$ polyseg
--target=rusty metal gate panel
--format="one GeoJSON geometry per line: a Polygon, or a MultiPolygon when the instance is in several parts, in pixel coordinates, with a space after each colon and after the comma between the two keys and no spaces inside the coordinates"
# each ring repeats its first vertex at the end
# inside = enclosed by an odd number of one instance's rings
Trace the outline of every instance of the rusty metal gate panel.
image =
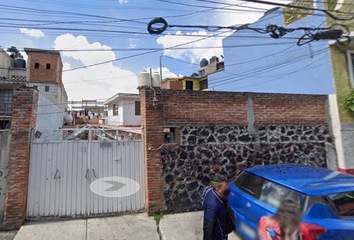
{"type": "Polygon", "coordinates": [[[27,218],[48,217],[80,217],[94,215],[102,215],[130,211],[137,211],[145,208],[145,188],[144,165],[144,156],[143,141],[139,140],[121,140],[119,141],[69,141],[35,142],[31,143],[31,151],[27,211],[27,218]],[[114,177],[112,176],[126,177],[134,180],[139,183],[140,187],[139,191],[132,195],[125,197],[111,198],[98,195],[90,190],[90,184],[96,180],[105,177],[114,177]]]}

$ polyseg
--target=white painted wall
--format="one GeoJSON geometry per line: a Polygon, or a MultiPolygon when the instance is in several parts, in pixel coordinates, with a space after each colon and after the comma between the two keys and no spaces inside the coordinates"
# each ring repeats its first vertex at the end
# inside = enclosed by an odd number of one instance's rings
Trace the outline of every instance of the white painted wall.
{"type": "Polygon", "coordinates": [[[107,125],[120,126],[124,125],[125,126],[135,125],[140,126],[141,124],[141,116],[136,116],[135,113],[135,103],[136,99],[135,98],[129,99],[131,98],[127,98],[123,99],[120,99],[114,102],[108,106],[108,118],[107,125]],[[113,116],[113,104],[118,104],[118,116],[113,116]]]}
{"type": "Polygon", "coordinates": [[[124,124],[123,119],[123,105],[124,101],[121,99],[116,101],[115,102],[108,106],[108,120],[106,124],[108,125],[119,126],[124,124]],[[113,104],[118,104],[118,115],[116,116],[113,115],[113,104]]]}
{"type": "Polygon", "coordinates": [[[40,138],[41,141],[57,140],[61,140],[61,131],[58,130],[63,126],[64,122],[64,118],[66,114],[63,110],[58,107],[41,95],[39,95],[38,102],[37,118],[36,125],[36,130],[40,131],[42,134],[40,138]]]}
{"type": "Polygon", "coordinates": [[[58,92],[57,94],[58,98],[57,99],[57,103],[58,107],[62,109],[64,111],[66,111],[68,108],[68,98],[64,87],[57,87],[58,92]]]}
{"type": "Polygon", "coordinates": [[[135,115],[135,103],[136,99],[125,99],[123,108],[124,114],[123,113],[124,120],[123,118],[124,124],[125,126],[134,125],[141,125],[141,116],[139,115],[135,115]]]}
{"type": "Polygon", "coordinates": [[[41,95],[54,104],[57,105],[58,101],[58,84],[54,83],[29,83],[29,86],[37,86],[37,88],[40,94],[41,95]],[[45,90],[45,86],[49,86],[49,92],[46,92],[45,90]]]}

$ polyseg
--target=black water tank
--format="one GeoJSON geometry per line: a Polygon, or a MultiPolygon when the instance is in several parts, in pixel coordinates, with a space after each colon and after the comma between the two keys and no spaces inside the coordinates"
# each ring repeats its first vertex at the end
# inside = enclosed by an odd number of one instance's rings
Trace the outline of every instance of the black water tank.
{"type": "Polygon", "coordinates": [[[26,61],[21,57],[17,57],[15,60],[15,67],[22,68],[26,68],[26,61]]]}
{"type": "Polygon", "coordinates": [[[14,46],[12,46],[6,50],[9,52],[14,53],[15,57],[15,58],[20,57],[21,54],[20,53],[16,47],[14,46]]]}
{"type": "Polygon", "coordinates": [[[207,66],[209,63],[207,59],[203,58],[200,62],[200,66],[201,68],[207,66]]]}
{"type": "Polygon", "coordinates": [[[213,56],[210,60],[210,64],[214,62],[219,62],[219,58],[215,56],[213,56]]]}

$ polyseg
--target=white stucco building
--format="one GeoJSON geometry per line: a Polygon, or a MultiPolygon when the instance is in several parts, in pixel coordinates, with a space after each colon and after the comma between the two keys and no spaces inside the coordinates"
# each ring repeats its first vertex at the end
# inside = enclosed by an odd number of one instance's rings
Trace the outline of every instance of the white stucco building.
{"type": "Polygon", "coordinates": [[[139,94],[118,93],[107,100],[104,104],[108,106],[108,116],[105,123],[106,125],[115,126],[141,126],[140,105],[140,98],[139,94]]]}

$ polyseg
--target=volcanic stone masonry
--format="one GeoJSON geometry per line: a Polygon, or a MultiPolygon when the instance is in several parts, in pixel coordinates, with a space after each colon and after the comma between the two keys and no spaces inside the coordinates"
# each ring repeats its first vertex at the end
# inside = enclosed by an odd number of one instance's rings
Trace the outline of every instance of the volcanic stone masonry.
{"type": "Polygon", "coordinates": [[[168,212],[181,212],[192,211],[201,209],[200,196],[205,186],[209,184],[211,178],[216,175],[221,175],[227,178],[228,181],[232,181],[237,175],[242,170],[253,166],[280,163],[305,163],[317,166],[326,167],[326,144],[332,144],[333,140],[326,126],[322,125],[312,126],[289,126],[255,126],[255,134],[250,134],[246,126],[179,126],[178,129],[181,133],[181,142],[178,148],[165,148],[161,149],[161,153],[163,168],[163,176],[165,181],[165,185],[163,195],[168,212]]]}

